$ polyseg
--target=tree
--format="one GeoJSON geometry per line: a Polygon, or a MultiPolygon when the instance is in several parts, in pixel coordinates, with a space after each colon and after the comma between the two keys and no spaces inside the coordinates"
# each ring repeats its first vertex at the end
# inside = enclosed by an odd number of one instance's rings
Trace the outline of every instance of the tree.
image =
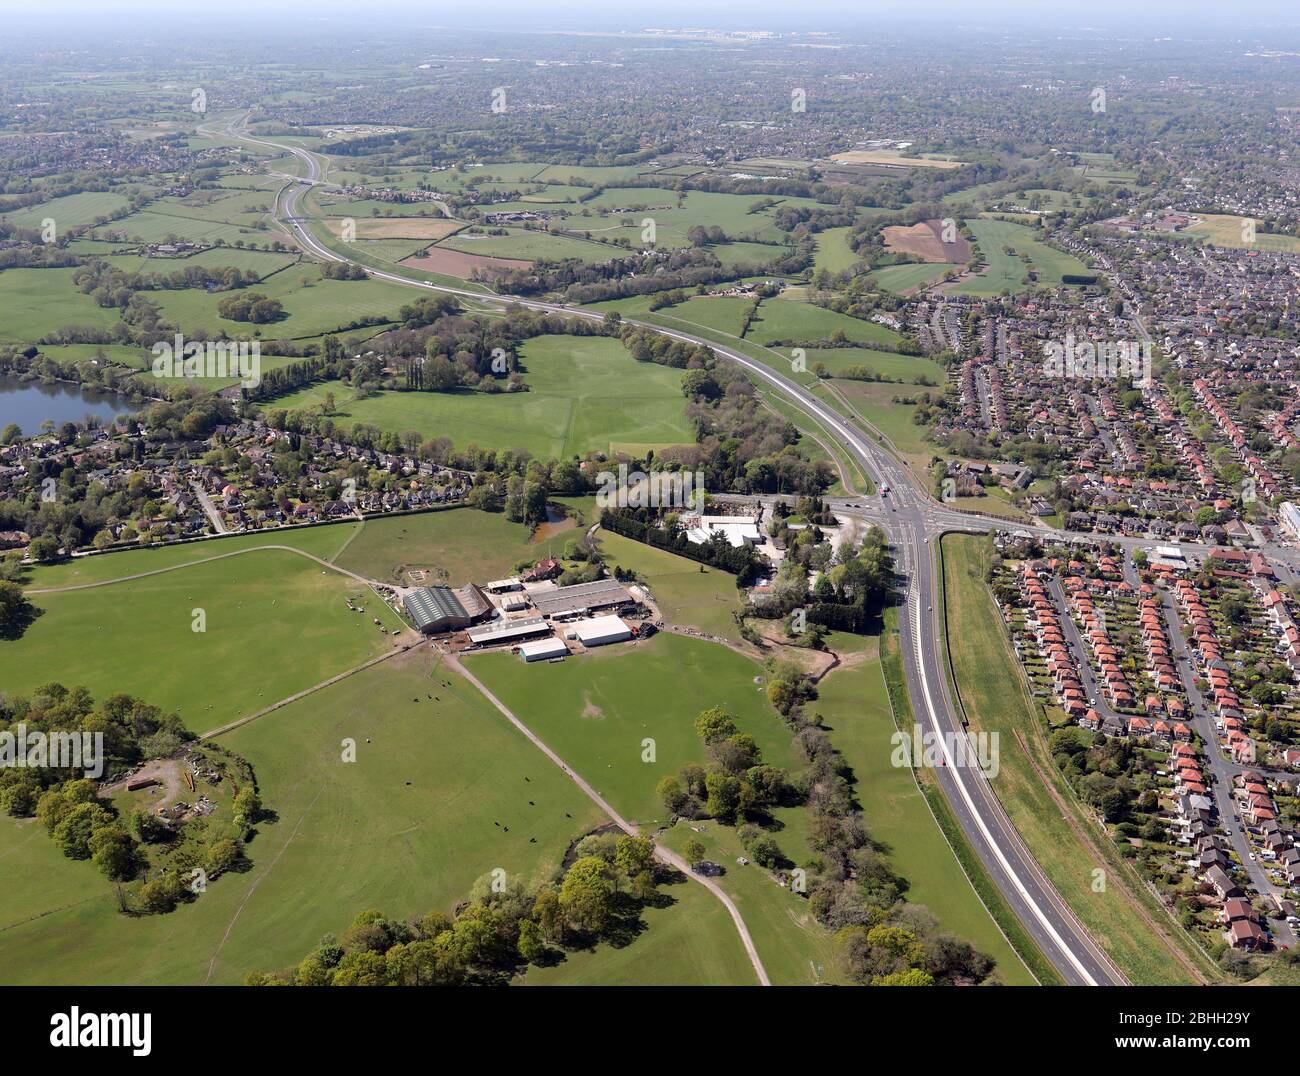
{"type": "Polygon", "coordinates": [[[590,856],[579,859],[570,867],[561,886],[559,897],[560,905],[569,922],[584,933],[597,934],[604,930],[612,913],[612,900],[614,889],[608,865],[601,858],[590,856]]]}
{"type": "Polygon", "coordinates": [[[234,868],[243,858],[243,849],[241,843],[229,837],[215,841],[208,850],[205,863],[205,868],[209,877],[214,878],[225,872],[234,868]]]}
{"type": "Polygon", "coordinates": [[[652,869],[654,858],[654,843],[646,838],[626,835],[619,838],[616,845],[614,857],[615,865],[630,879],[644,872],[652,869]]]}
{"type": "Polygon", "coordinates": [[[677,814],[686,803],[688,796],[677,778],[670,775],[661,779],[656,788],[656,792],[666,809],[673,814],[677,814]]]}
{"type": "Polygon", "coordinates": [[[134,839],[116,823],[100,827],[91,834],[89,848],[93,864],[109,879],[115,881],[127,881],[135,874],[138,847],[134,839]]]}
{"type": "Polygon", "coordinates": [[[697,717],[695,723],[695,730],[706,744],[711,744],[733,735],[738,731],[732,716],[723,709],[715,707],[702,711],[697,717]]]}
{"type": "Polygon", "coordinates": [[[91,857],[91,838],[96,830],[112,822],[112,815],[97,803],[88,802],[76,805],[66,813],[53,832],[54,840],[66,857],[74,859],[86,859],[91,857]]]}
{"type": "Polygon", "coordinates": [[[0,581],[0,639],[14,640],[20,637],[35,616],[35,609],[27,599],[18,584],[8,581],[0,581]]]}
{"type": "Polygon", "coordinates": [[[690,865],[694,867],[704,860],[706,849],[704,845],[698,838],[692,837],[686,841],[683,847],[683,854],[690,865]]]}
{"type": "Polygon", "coordinates": [[[535,963],[546,953],[546,947],[541,928],[537,923],[530,919],[526,919],[520,922],[519,937],[517,945],[520,956],[529,963],[535,963]]]}
{"type": "Polygon", "coordinates": [[[740,806],[740,783],[738,779],[721,772],[710,772],[706,778],[707,801],[706,808],[709,815],[722,821],[733,821],[740,806]]]}

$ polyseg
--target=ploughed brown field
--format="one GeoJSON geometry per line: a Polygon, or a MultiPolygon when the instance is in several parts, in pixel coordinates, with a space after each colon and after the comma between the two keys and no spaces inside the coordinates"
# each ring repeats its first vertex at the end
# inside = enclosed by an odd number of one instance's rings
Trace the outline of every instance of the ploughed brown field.
{"type": "Polygon", "coordinates": [[[945,243],[942,238],[943,222],[937,219],[930,219],[909,227],[897,226],[886,227],[882,232],[887,250],[898,253],[906,253],[928,263],[948,263],[965,264],[971,256],[971,245],[960,233],[956,233],[954,243],[945,243]]]}
{"type": "Polygon", "coordinates": [[[494,278],[514,269],[526,269],[533,264],[528,260],[507,259],[469,253],[433,246],[423,256],[414,256],[403,259],[400,264],[423,270],[468,280],[476,268],[485,276],[494,278]]]}

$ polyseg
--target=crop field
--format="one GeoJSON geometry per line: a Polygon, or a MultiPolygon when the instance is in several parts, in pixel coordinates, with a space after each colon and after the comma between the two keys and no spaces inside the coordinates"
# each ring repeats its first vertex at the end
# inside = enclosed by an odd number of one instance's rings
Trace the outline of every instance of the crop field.
{"type": "Polygon", "coordinates": [[[431,580],[456,586],[469,582],[482,583],[509,575],[519,561],[542,559],[551,552],[562,552],[562,541],[536,542],[525,525],[508,521],[502,513],[489,513],[469,508],[457,508],[424,513],[367,520],[335,560],[340,567],[380,581],[401,583],[404,569],[418,569],[431,573],[431,580]]]}
{"type": "Polygon", "coordinates": [[[277,399],[270,407],[307,408],[320,405],[328,391],[336,397],[335,423],[365,421],[399,433],[414,429],[426,437],[446,435],[457,445],[527,450],[539,458],[563,458],[595,449],[607,452],[614,439],[659,447],[694,442],[680,388],[681,372],[653,364],[637,364],[619,342],[604,338],[552,336],[529,339],[520,350],[529,392],[488,394],[479,392],[381,392],[359,401],[346,398],[347,390],[334,383],[320,383],[277,399]]]}
{"type": "Polygon", "coordinates": [[[93,224],[100,218],[113,217],[127,207],[128,199],[112,191],[81,193],[54,198],[48,201],[0,215],[0,219],[17,227],[38,231],[42,230],[45,219],[52,219],[59,235],[73,228],[93,224]]]}
{"type": "Polygon", "coordinates": [[[602,820],[588,800],[468,685],[443,672],[426,652],[413,653],[354,676],[225,735],[219,742],[250,760],[257,774],[260,792],[279,819],[260,826],[248,852],[252,869],[217,879],[198,900],[164,916],[123,917],[111,890],[90,864],[66,860],[38,823],[0,818],[0,904],[6,958],[0,976],[7,983],[239,983],[250,970],[272,970],[295,963],[327,933],[339,934],[362,908],[379,906],[403,918],[438,909],[449,913],[478,877],[498,867],[529,883],[551,872],[568,842],[602,820]],[[358,744],[355,763],[341,762],[341,741],[348,736],[358,744]]]}
{"type": "Polygon", "coordinates": [[[790,733],[767,700],[760,681],[763,671],[759,664],[718,644],[663,632],[647,641],[598,649],[557,663],[525,663],[516,655],[500,652],[465,658],[469,669],[626,818],[643,825],[666,821],[666,810],[654,792],[658,781],[688,762],[705,763],[707,754],[692,724],[700,710],[719,705],[733,714],[740,729],[755,738],[767,763],[789,769],[794,763],[790,733]],[[655,741],[655,762],[641,761],[647,736],[655,741]]]}
{"type": "MultiPolygon", "coordinates": [[[[374,218],[362,217],[355,220],[355,238],[360,239],[412,239],[433,241],[446,238],[466,226],[463,222],[440,216],[436,217],[384,217],[374,218]]],[[[344,219],[330,218],[324,223],[336,237],[342,237],[344,229],[344,219]]]]}
{"type": "Polygon", "coordinates": [[[621,251],[610,246],[546,232],[523,229],[509,229],[507,236],[483,235],[461,232],[441,242],[439,248],[492,257],[530,261],[543,260],[556,261],[567,258],[576,258],[588,263],[599,264],[619,255],[621,251]]]}
{"type": "Polygon", "coordinates": [[[943,239],[944,227],[942,220],[932,219],[920,222],[909,227],[899,226],[885,227],[882,232],[886,249],[919,258],[923,262],[934,264],[958,263],[963,264],[969,260],[971,252],[970,242],[962,235],[951,236],[951,243],[943,239]]]}
{"type": "Polygon", "coordinates": [[[883,290],[896,294],[904,294],[940,278],[948,271],[960,267],[951,263],[940,263],[936,264],[904,264],[884,266],[872,271],[871,276],[883,290]]]}
{"type": "Polygon", "coordinates": [[[998,295],[1005,290],[1016,292],[1028,286],[1024,281],[1031,270],[1038,273],[1038,283],[1045,285],[1060,284],[1063,274],[1088,274],[1088,269],[1075,257],[1046,245],[1036,237],[1034,230],[1023,225],[999,220],[972,219],[966,222],[975,237],[978,250],[988,266],[975,276],[960,281],[952,287],[952,293],[982,296],[998,295]]]}
{"type": "Polygon", "coordinates": [[[956,169],[963,166],[964,162],[930,156],[916,157],[909,157],[896,150],[854,150],[832,155],[830,159],[838,163],[849,164],[877,164],[940,169],[956,169]]]}
{"type": "MultiPolygon", "coordinates": [[[[29,692],[62,666],[64,655],[76,654],[75,679],[97,696],[120,691],[144,697],[167,710],[177,710],[189,727],[199,732],[260,709],[392,648],[396,640],[371,622],[376,616],[391,633],[402,622],[367,588],[289,550],[261,549],[223,560],[193,563],[172,572],[73,591],[29,595],[42,613],[20,639],[0,648],[0,681],[10,690],[29,692]],[[347,595],[362,599],[364,614],[352,613],[343,601],[347,595]],[[192,630],[201,611],[204,631],[192,630]]],[[[107,561],[128,556],[116,554],[100,558],[107,561]]]]}

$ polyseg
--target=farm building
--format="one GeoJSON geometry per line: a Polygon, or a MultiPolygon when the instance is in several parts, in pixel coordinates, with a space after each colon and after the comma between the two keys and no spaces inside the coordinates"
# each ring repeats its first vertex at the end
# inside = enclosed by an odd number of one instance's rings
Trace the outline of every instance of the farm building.
{"type": "Polygon", "coordinates": [[[629,592],[623,585],[611,578],[549,590],[534,591],[531,595],[533,603],[541,614],[548,617],[558,617],[583,614],[598,609],[604,609],[630,603],[634,600],[629,592]]]}
{"type": "Polygon", "coordinates": [[[403,604],[418,630],[426,634],[432,634],[463,629],[473,623],[475,618],[462,602],[456,591],[446,587],[421,587],[404,596],[403,604]]]}
{"type": "Polygon", "coordinates": [[[631,629],[619,616],[607,615],[577,622],[567,633],[570,638],[576,638],[586,647],[598,646],[625,640],[634,636],[631,629]]]}
{"type": "Polygon", "coordinates": [[[512,577],[493,581],[486,584],[484,589],[488,592],[494,594],[506,593],[522,589],[522,581],[517,577],[512,577]]]}
{"type": "Polygon", "coordinates": [[[568,649],[566,645],[561,639],[554,637],[526,642],[520,645],[519,650],[521,656],[525,662],[551,660],[568,655],[568,649]]]}
{"type": "Polygon", "coordinates": [[[469,632],[468,636],[471,643],[477,646],[489,646],[538,635],[549,634],[551,630],[549,624],[541,617],[514,620],[499,620],[469,632]]]}

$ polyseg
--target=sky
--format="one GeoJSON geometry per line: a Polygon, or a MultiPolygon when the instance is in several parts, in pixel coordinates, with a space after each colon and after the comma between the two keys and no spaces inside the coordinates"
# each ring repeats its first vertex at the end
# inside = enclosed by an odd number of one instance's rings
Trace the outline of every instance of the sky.
{"type": "Polygon", "coordinates": [[[606,0],[397,0],[371,0],[359,6],[354,0],[208,0],[198,3],[169,0],[33,0],[0,0],[0,11],[24,22],[49,21],[53,26],[73,15],[117,19],[145,15],[150,23],[209,18],[267,23],[281,17],[355,21],[359,18],[396,17],[429,25],[519,29],[549,27],[557,29],[671,27],[677,26],[774,29],[865,27],[877,22],[911,21],[1003,24],[1024,23],[1081,27],[1181,30],[1213,26],[1228,30],[1256,25],[1282,25],[1300,29],[1300,6],[1293,0],[1088,0],[1083,3],[1064,3],[1060,0],[805,0],[626,0],[611,4],[606,0]]]}

